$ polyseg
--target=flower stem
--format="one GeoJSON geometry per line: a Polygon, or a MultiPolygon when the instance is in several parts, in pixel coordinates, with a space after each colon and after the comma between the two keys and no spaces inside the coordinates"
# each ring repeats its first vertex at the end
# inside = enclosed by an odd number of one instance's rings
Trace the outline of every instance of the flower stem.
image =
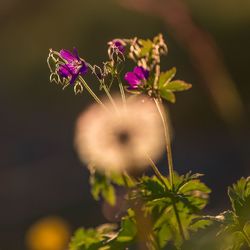
{"type": "Polygon", "coordinates": [[[165,181],[164,180],[162,175],[153,161],[150,157],[150,156],[146,154],[147,157],[152,168],[160,182],[165,186],[166,190],[167,190],[169,189],[165,181]]]}
{"type": "Polygon", "coordinates": [[[113,106],[118,113],[117,107],[114,101],[114,100],[111,95],[106,85],[104,83],[102,86],[108,98],[113,106]]]}
{"type": "Polygon", "coordinates": [[[123,102],[124,108],[126,105],[126,96],[124,90],[124,88],[119,76],[117,76],[117,78],[118,82],[121,95],[121,97],[123,102]]]}
{"type": "MultiPolygon", "coordinates": [[[[171,189],[173,192],[174,186],[174,174],[173,161],[172,154],[170,137],[168,124],[165,117],[164,112],[162,109],[161,100],[161,99],[154,98],[157,108],[162,120],[164,131],[164,135],[166,147],[168,163],[169,172],[171,189]]],[[[176,204],[174,200],[172,198],[172,203],[178,226],[180,234],[183,240],[185,240],[185,236],[183,228],[181,221],[176,204]]]]}
{"type": "Polygon", "coordinates": [[[162,120],[164,131],[164,136],[166,147],[168,163],[169,173],[170,178],[170,182],[171,188],[173,188],[174,178],[174,172],[173,163],[172,154],[170,138],[169,131],[168,123],[167,122],[164,115],[164,111],[162,109],[161,103],[161,99],[158,99],[154,98],[154,100],[156,104],[157,108],[162,120]]]}
{"type": "Polygon", "coordinates": [[[179,231],[183,240],[185,240],[185,236],[183,228],[180,217],[178,211],[176,204],[173,199],[172,201],[173,203],[173,207],[177,222],[178,225],[179,231]]]}
{"type": "Polygon", "coordinates": [[[89,93],[94,99],[96,102],[106,109],[106,107],[103,103],[96,95],[88,85],[86,81],[80,76],[79,75],[79,79],[89,93]]]}

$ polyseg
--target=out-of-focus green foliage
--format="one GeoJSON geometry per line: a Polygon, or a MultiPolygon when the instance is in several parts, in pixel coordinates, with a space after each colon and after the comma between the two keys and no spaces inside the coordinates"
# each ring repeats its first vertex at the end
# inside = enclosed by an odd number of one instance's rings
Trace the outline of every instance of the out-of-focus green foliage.
{"type": "Polygon", "coordinates": [[[230,249],[234,250],[241,249],[248,246],[250,248],[250,201],[250,177],[246,178],[242,178],[231,187],[228,188],[228,194],[232,205],[232,209],[224,212],[216,216],[203,216],[197,220],[206,220],[214,222],[218,225],[216,236],[218,237],[218,245],[221,247],[217,249],[230,249]]]}
{"type": "MultiPolygon", "coordinates": [[[[96,249],[124,249],[130,245],[134,244],[137,237],[138,227],[136,220],[136,205],[138,202],[142,204],[140,209],[145,218],[150,218],[152,225],[153,231],[149,233],[147,245],[151,246],[151,249],[162,249],[172,242],[176,247],[180,247],[182,243],[173,207],[173,204],[175,204],[182,222],[183,228],[186,236],[189,237],[189,232],[195,231],[206,226],[211,223],[207,221],[192,223],[192,219],[197,217],[196,213],[202,210],[207,203],[208,197],[210,189],[198,179],[202,175],[189,173],[185,175],[179,176],[175,173],[175,185],[172,191],[170,188],[169,179],[162,176],[164,184],[155,176],[150,177],[144,176],[140,178],[131,186],[131,190],[128,194],[128,204],[130,207],[128,210],[128,215],[122,219],[119,231],[112,231],[112,237],[107,237],[106,230],[104,234],[98,229],[81,230],[77,231],[71,242],[71,250],[96,249]]],[[[106,190],[107,186],[112,184],[103,176],[95,175],[91,181],[94,199],[98,198],[102,189],[106,190]]],[[[122,180],[120,176],[113,176],[111,182],[122,185],[126,185],[122,180]]],[[[113,200],[113,193],[108,196],[101,194],[108,201],[113,200]]]]}
{"type": "Polygon", "coordinates": [[[112,224],[105,224],[98,227],[94,229],[86,229],[82,228],[77,230],[74,236],[72,237],[70,245],[70,250],[98,250],[96,249],[104,250],[108,250],[115,249],[120,250],[125,249],[134,243],[137,232],[136,222],[134,218],[134,213],[132,210],[128,210],[128,215],[123,217],[121,221],[121,225],[119,231],[115,231],[116,227],[112,224]]]}
{"type": "Polygon", "coordinates": [[[221,213],[215,216],[202,216],[199,214],[207,203],[210,190],[205,184],[200,181],[201,174],[193,174],[189,173],[181,176],[175,174],[174,179],[174,187],[170,190],[169,178],[162,176],[161,180],[155,176],[150,177],[144,176],[138,179],[135,186],[133,186],[128,195],[130,207],[121,222],[120,228],[117,232],[114,225],[87,230],[81,229],[77,231],[71,241],[70,250],[101,249],[130,249],[130,246],[135,246],[136,239],[138,239],[138,227],[142,226],[138,224],[136,214],[138,211],[133,204],[141,202],[141,212],[146,218],[150,218],[152,229],[147,239],[147,243],[148,249],[156,250],[161,249],[170,249],[197,250],[202,249],[206,250],[210,249],[217,250],[232,250],[249,249],[250,228],[249,207],[250,185],[250,178],[241,178],[238,182],[228,189],[229,196],[232,204],[232,209],[221,213]],[[181,221],[185,236],[185,240],[182,239],[175,214],[174,207],[178,210],[179,217],[181,221]]]}
{"type": "Polygon", "coordinates": [[[115,203],[115,191],[114,187],[110,181],[105,175],[100,175],[102,174],[95,173],[90,176],[91,192],[95,200],[98,200],[100,196],[104,198],[110,205],[114,205],[115,203]]]}

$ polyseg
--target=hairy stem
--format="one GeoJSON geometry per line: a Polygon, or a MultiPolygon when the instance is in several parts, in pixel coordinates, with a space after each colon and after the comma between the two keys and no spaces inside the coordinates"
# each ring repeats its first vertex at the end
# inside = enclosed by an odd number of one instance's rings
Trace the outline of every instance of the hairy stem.
{"type": "MultiPolygon", "coordinates": [[[[160,98],[156,99],[156,97],[154,100],[156,104],[157,108],[162,120],[164,131],[164,136],[166,147],[168,163],[169,172],[171,189],[173,190],[174,186],[174,174],[173,161],[172,154],[170,137],[168,124],[165,117],[164,112],[164,111],[161,104],[162,102],[160,98]]],[[[180,234],[182,238],[182,240],[185,240],[185,236],[183,228],[181,221],[176,204],[174,200],[172,198],[173,207],[177,222],[180,234]]]]}
{"type": "Polygon", "coordinates": [[[182,239],[183,240],[185,240],[185,236],[183,228],[180,217],[178,211],[176,204],[172,199],[173,203],[173,207],[177,222],[178,226],[182,239]]]}
{"type": "Polygon", "coordinates": [[[115,103],[113,98],[112,97],[106,85],[104,83],[103,86],[102,86],[108,98],[113,106],[118,113],[117,107],[115,103]]]}
{"type": "Polygon", "coordinates": [[[118,82],[121,95],[122,101],[123,101],[123,105],[126,106],[126,96],[124,90],[124,88],[119,76],[117,76],[117,78],[118,82]]]}
{"type": "Polygon", "coordinates": [[[155,98],[154,100],[156,104],[158,111],[162,120],[164,131],[164,136],[166,148],[168,162],[169,174],[170,178],[170,182],[171,188],[173,188],[174,176],[174,172],[172,154],[171,145],[169,131],[168,123],[167,122],[164,115],[164,110],[162,110],[161,101],[161,99],[157,99],[155,98]]]}
{"type": "Polygon", "coordinates": [[[165,186],[166,190],[170,190],[169,189],[164,180],[162,175],[153,161],[150,157],[151,156],[146,155],[153,170],[160,182],[165,186]]]}
{"type": "Polygon", "coordinates": [[[89,93],[94,99],[96,102],[106,109],[107,109],[105,105],[103,103],[96,95],[88,85],[86,81],[80,76],[79,75],[79,79],[89,93]]]}

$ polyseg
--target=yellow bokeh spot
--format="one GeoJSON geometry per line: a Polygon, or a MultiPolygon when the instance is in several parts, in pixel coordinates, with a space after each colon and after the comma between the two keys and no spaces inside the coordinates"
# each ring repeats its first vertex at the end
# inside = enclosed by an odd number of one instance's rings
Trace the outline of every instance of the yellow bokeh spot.
{"type": "Polygon", "coordinates": [[[26,237],[26,242],[29,250],[65,250],[67,247],[69,240],[70,236],[70,232],[69,228],[67,224],[63,219],[56,217],[47,217],[38,221],[33,225],[31,227],[28,231],[26,237]]]}

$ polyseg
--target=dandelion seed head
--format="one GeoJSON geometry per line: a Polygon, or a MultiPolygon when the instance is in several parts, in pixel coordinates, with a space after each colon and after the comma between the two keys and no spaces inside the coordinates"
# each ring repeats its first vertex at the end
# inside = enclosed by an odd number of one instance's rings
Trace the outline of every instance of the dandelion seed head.
{"type": "Polygon", "coordinates": [[[97,170],[104,172],[112,172],[131,171],[145,168],[148,164],[147,154],[154,160],[157,160],[161,155],[163,147],[163,131],[160,117],[153,102],[146,97],[141,98],[131,98],[125,107],[119,98],[115,98],[116,110],[108,101],[104,102],[109,111],[106,111],[101,107],[95,104],[91,106],[88,110],[79,116],[76,127],[75,143],[77,151],[81,160],[86,163],[94,165],[97,170]]]}

